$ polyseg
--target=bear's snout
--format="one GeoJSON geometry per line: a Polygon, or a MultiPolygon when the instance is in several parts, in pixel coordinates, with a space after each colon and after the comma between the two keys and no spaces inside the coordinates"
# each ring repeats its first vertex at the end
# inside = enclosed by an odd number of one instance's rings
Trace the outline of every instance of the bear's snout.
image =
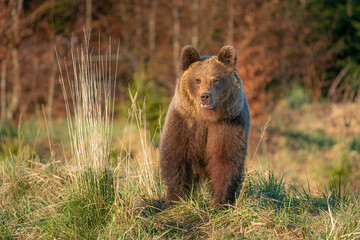
{"type": "Polygon", "coordinates": [[[213,108],[214,105],[211,93],[202,93],[200,96],[200,104],[203,109],[209,109],[213,108]]]}
{"type": "Polygon", "coordinates": [[[201,102],[207,104],[205,103],[210,103],[211,99],[211,94],[209,93],[202,93],[200,96],[201,102]]]}

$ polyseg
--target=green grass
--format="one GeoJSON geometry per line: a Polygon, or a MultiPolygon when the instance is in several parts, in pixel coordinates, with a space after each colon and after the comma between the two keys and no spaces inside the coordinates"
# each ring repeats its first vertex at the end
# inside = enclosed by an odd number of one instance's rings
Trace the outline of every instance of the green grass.
{"type": "Polygon", "coordinates": [[[0,207],[0,234],[3,238],[38,239],[140,239],[196,239],[200,238],[221,239],[245,238],[250,239],[292,239],[296,238],[315,239],[355,239],[360,237],[360,201],[357,193],[335,186],[331,188],[323,187],[321,192],[312,193],[310,189],[299,189],[285,183],[283,177],[274,175],[274,171],[259,171],[248,175],[242,190],[235,204],[224,209],[215,208],[206,183],[188,200],[183,201],[171,208],[166,208],[164,186],[155,165],[150,165],[146,171],[152,178],[143,179],[144,166],[131,161],[124,162],[124,168],[128,169],[126,175],[113,171],[97,171],[90,169],[79,172],[65,169],[65,163],[54,161],[43,165],[39,159],[31,158],[27,150],[22,149],[17,156],[2,158],[0,192],[2,201],[0,207]],[[82,174],[75,178],[72,174],[82,174]]]}
{"type": "MultiPolygon", "coordinates": [[[[359,191],[360,187],[360,174],[359,169],[360,152],[357,151],[360,126],[357,115],[352,115],[357,105],[356,103],[344,105],[340,104],[308,103],[304,103],[298,108],[294,109],[290,107],[286,99],[281,101],[272,114],[272,119],[267,130],[267,138],[260,148],[253,163],[253,167],[258,168],[267,168],[274,169],[275,173],[279,175],[285,173],[284,180],[298,186],[306,186],[308,183],[314,191],[319,191],[318,186],[324,184],[329,187],[340,184],[342,189],[349,188],[359,191]],[[350,120],[351,124],[347,124],[350,120]]],[[[253,124],[256,135],[252,134],[253,142],[259,139],[258,127],[263,125],[264,120],[260,121],[254,118],[253,124]]],[[[251,144],[249,152],[253,151],[251,144]]]]}
{"type": "Polygon", "coordinates": [[[45,234],[54,238],[78,238],[93,239],[106,230],[105,228],[111,219],[111,214],[109,212],[114,203],[115,196],[114,185],[114,180],[111,172],[106,171],[100,172],[96,172],[90,168],[85,171],[77,174],[82,174],[81,176],[77,176],[77,179],[81,181],[81,183],[68,185],[66,190],[59,200],[59,204],[56,205],[55,209],[57,213],[56,217],[52,216],[46,219],[45,223],[43,226],[45,234]]]}
{"type": "MultiPolygon", "coordinates": [[[[75,159],[58,155],[52,158],[43,158],[35,152],[33,144],[22,141],[23,137],[15,135],[2,143],[6,146],[8,140],[17,146],[17,152],[5,151],[0,159],[0,237],[6,239],[199,239],[358,239],[360,235],[360,201],[358,191],[350,185],[343,184],[353,182],[353,178],[344,179],[344,172],[334,173],[343,169],[351,156],[349,145],[345,145],[337,157],[339,165],[329,163],[328,170],[332,184],[324,183],[314,190],[310,185],[304,187],[296,184],[290,184],[285,171],[292,163],[290,158],[289,163],[275,166],[272,170],[250,169],[235,204],[223,209],[216,208],[206,182],[187,199],[170,208],[165,207],[165,188],[159,172],[159,156],[158,149],[154,147],[148,131],[144,130],[145,119],[135,104],[127,123],[116,123],[114,128],[117,136],[112,140],[121,144],[113,144],[108,167],[98,169],[91,167],[79,168],[75,159]]],[[[322,144],[315,144],[314,149],[300,148],[309,155],[331,148],[325,144],[331,138],[325,135],[317,140],[322,144]]],[[[303,133],[295,138],[299,140],[305,135],[316,139],[317,133],[303,133]]],[[[39,134],[39,142],[46,142],[46,134],[39,134]]],[[[293,142],[294,136],[280,135],[293,142]]],[[[18,131],[24,134],[28,131],[18,131]]],[[[293,154],[300,149],[294,149],[293,154]]],[[[59,145],[56,141],[51,144],[59,145]]]]}

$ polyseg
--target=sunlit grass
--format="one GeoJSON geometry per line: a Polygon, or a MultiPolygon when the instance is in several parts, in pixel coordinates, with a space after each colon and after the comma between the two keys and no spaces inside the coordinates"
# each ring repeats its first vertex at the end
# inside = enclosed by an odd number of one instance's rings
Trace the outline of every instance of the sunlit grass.
{"type": "MultiPolygon", "coordinates": [[[[252,171],[247,178],[249,183],[245,186],[244,194],[234,205],[222,210],[214,207],[211,195],[206,185],[195,191],[190,199],[179,203],[171,208],[165,208],[164,186],[161,182],[157,171],[151,171],[146,174],[154,174],[152,178],[143,179],[144,167],[137,163],[134,157],[122,161],[123,171],[117,172],[115,182],[112,173],[96,174],[97,182],[94,182],[94,172],[88,171],[81,176],[86,178],[90,188],[79,191],[74,191],[72,179],[64,164],[60,162],[41,164],[39,159],[32,159],[30,153],[22,149],[18,155],[2,160],[1,171],[1,219],[0,230],[1,236],[15,237],[23,239],[45,238],[80,239],[108,238],[112,239],[165,238],[209,238],[216,239],[247,238],[266,239],[270,236],[276,239],[297,238],[333,239],[338,238],[355,239],[359,237],[360,223],[360,203],[357,194],[337,186],[331,188],[323,187],[321,192],[313,192],[309,188],[299,189],[286,183],[283,178],[272,171],[252,171]]],[[[152,170],[158,169],[155,163],[148,163],[152,170]]]]}

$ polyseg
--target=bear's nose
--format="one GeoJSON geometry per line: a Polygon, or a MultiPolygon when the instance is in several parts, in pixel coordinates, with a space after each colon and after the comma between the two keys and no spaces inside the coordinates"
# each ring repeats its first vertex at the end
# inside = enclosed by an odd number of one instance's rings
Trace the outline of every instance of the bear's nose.
{"type": "Polygon", "coordinates": [[[209,93],[202,93],[200,96],[201,102],[204,103],[209,103],[211,99],[211,94],[209,93]]]}

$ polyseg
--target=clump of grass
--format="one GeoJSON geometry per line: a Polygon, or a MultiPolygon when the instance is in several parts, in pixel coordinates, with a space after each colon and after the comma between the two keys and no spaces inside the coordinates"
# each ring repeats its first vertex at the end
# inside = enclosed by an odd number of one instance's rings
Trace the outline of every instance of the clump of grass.
{"type": "Polygon", "coordinates": [[[69,133],[71,140],[71,147],[73,158],[76,163],[76,169],[77,173],[72,176],[74,176],[75,186],[79,186],[80,191],[88,188],[93,189],[94,185],[89,179],[88,174],[93,174],[94,179],[100,182],[100,176],[108,172],[110,159],[112,132],[115,92],[116,76],[116,69],[114,77],[112,74],[111,63],[111,40],[109,43],[109,52],[103,55],[99,53],[97,57],[93,56],[89,48],[89,44],[90,36],[85,34],[84,42],[79,48],[75,48],[72,41],[71,55],[72,57],[73,76],[72,81],[69,76],[68,69],[66,69],[68,83],[72,101],[72,109],[70,106],[63,74],[60,66],[60,80],[64,96],[67,115],[69,133]],[[96,176],[99,172],[99,177],[96,176]]]}
{"type": "MultiPolygon", "coordinates": [[[[65,83],[63,74],[60,70],[60,80],[64,96],[67,115],[68,126],[71,143],[72,156],[75,161],[75,171],[69,174],[72,178],[69,192],[65,195],[63,203],[58,211],[63,212],[61,226],[70,230],[68,237],[82,237],[90,239],[95,238],[102,232],[110,218],[110,211],[115,199],[115,187],[113,173],[111,169],[110,159],[115,92],[116,74],[112,75],[111,40],[109,44],[109,52],[93,56],[89,48],[90,36],[85,34],[85,42],[77,49],[72,43],[71,54],[72,58],[73,78],[69,77],[68,69],[66,69],[67,83],[65,83]],[[69,102],[66,85],[69,85],[72,107],[69,102]]],[[[70,162],[69,169],[74,169],[70,162]]]]}
{"type": "Polygon", "coordinates": [[[72,62],[74,76],[72,82],[69,77],[68,71],[66,68],[67,77],[72,101],[73,115],[70,108],[64,77],[61,70],[60,80],[64,96],[67,114],[68,126],[71,139],[71,144],[73,156],[79,169],[87,168],[102,169],[108,167],[109,160],[110,146],[112,135],[112,127],[114,107],[116,76],[116,69],[113,77],[111,67],[111,41],[109,44],[109,52],[102,55],[99,53],[96,59],[89,50],[89,35],[85,35],[84,44],[77,49],[74,48],[73,41],[71,50],[72,62]]]}
{"type": "Polygon", "coordinates": [[[269,171],[265,174],[261,174],[258,172],[256,172],[257,177],[250,180],[245,191],[249,194],[256,195],[260,199],[266,200],[264,203],[277,205],[281,204],[286,201],[287,195],[284,182],[283,181],[283,176],[279,179],[275,177],[274,171],[269,171]]]}
{"type": "Polygon", "coordinates": [[[61,198],[62,203],[57,206],[57,212],[59,213],[54,219],[50,219],[48,225],[51,223],[52,228],[47,230],[51,237],[70,238],[77,239],[81,238],[90,239],[95,239],[106,231],[107,224],[111,221],[111,209],[113,205],[115,197],[114,181],[112,172],[109,170],[105,170],[102,172],[89,168],[89,169],[76,173],[81,175],[77,177],[81,179],[82,184],[75,187],[71,187],[61,198]]]}

